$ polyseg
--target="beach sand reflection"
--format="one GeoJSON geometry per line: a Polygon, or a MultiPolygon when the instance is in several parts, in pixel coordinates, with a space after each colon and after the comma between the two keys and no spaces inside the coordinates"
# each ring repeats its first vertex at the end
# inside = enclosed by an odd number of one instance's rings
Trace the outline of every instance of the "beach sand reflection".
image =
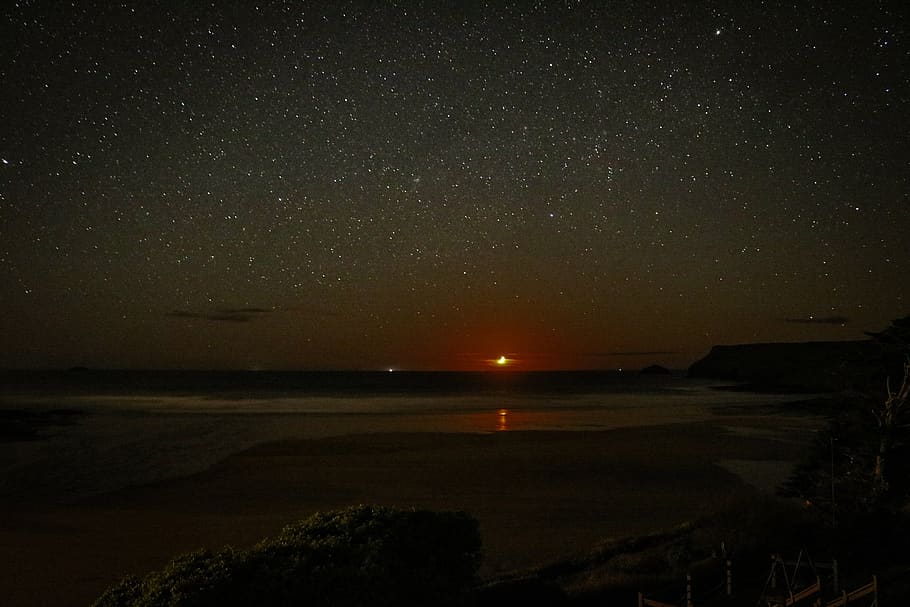
{"type": "Polygon", "coordinates": [[[462,431],[468,431],[484,433],[493,432],[509,432],[534,430],[589,429],[596,427],[592,424],[583,427],[573,428],[573,411],[532,410],[501,407],[496,409],[459,416],[458,420],[452,418],[451,423],[462,431]]]}
{"type": "Polygon", "coordinates": [[[509,413],[508,409],[500,409],[498,412],[498,421],[496,429],[498,431],[507,431],[509,428],[508,421],[508,417],[509,413]]]}

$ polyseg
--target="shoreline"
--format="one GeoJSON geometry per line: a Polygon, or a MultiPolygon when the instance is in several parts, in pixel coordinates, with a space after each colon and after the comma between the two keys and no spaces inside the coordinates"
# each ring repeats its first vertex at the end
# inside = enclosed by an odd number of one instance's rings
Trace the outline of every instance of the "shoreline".
{"type": "Polygon", "coordinates": [[[792,413],[776,408],[784,398],[744,394],[732,398],[686,383],[665,393],[619,391],[597,395],[564,395],[559,398],[532,396],[407,397],[403,399],[377,395],[366,397],[312,397],[264,399],[252,394],[239,401],[204,395],[172,396],[73,397],[60,401],[11,401],[0,398],[0,412],[27,425],[33,440],[0,440],[0,509],[51,503],[73,503],[91,496],[203,472],[223,460],[259,444],[290,439],[311,439],[358,434],[397,432],[490,433],[547,430],[580,432],[740,418],[748,425],[763,416],[776,417],[788,426],[792,413]],[[62,425],[53,423],[60,408],[73,423],[62,425]]]}
{"type": "Polygon", "coordinates": [[[590,431],[516,431],[485,433],[391,432],[263,443],[229,456],[202,472],[103,494],[63,506],[48,505],[31,511],[8,509],[0,519],[0,540],[16,552],[13,566],[0,573],[0,587],[16,589],[8,604],[86,604],[126,573],[144,573],[162,566],[174,555],[201,547],[247,546],[277,532],[286,524],[318,511],[365,503],[469,512],[480,521],[486,555],[482,571],[486,576],[534,566],[585,551],[606,538],[651,532],[704,516],[731,498],[760,492],[724,465],[725,461],[766,462],[765,468],[798,460],[804,450],[798,425],[785,437],[772,418],[727,416],[708,421],[590,431]],[[737,420],[759,429],[755,434],[729,431],[737,420]]]}

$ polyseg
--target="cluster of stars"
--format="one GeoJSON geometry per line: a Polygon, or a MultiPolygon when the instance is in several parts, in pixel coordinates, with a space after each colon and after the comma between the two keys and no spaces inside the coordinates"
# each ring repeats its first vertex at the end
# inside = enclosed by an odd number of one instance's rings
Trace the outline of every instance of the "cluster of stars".
{"type": "Polygon", "coordinates": [[[129,1],[112,5],[88,2],[53,10],[22,1],[1,10],[11,33],[0,68],[5,128],[0,136],[0,277],[6,286],[2,314],[29,350],[11,352],[0,364],[43,364],[51,348],[96,364],[323,366],[446,366],[413,346],[431,339],[460,343],[492,332],[535,349],[555,348],[565,356],[556,366],[591,366],[584,353],[611,347],[678,352],[678,366],[716,340],[813,338],[828,326],[783,324],[779,319],[816,314],[856,318],[853,336],[906,312],[907,287],[894,278],[909,269],[907,180],[908,51],[904,17],[881,6],[860,9],[766,4],[734,8],[566,3],[362,3],[163,6],[129,1]],[[220,353],[230,340],[199,321],[217,307],[264,307],[278,312],[236,327],[265,336],[244,338],[245,353],[220,353]],[[152,343],[149,360],[122,357],[138,343],[152,343]],[[179,343],[195,354],[183,359],[171,352],[179,343]],[[200,316],[167,316],[188,309],[200,316]]]}

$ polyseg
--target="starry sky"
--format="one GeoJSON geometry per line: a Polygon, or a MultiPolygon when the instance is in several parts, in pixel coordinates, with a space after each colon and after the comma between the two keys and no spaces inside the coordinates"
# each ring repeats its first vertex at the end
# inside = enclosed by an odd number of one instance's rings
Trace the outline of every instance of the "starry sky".
{"type": "Polygon", "coordinates": [[[720,343],[856,339],[910,312],[910,100],[907,13],[900,2],[744,2],[470,1],[308,2],[24,1],[3,3],[0,23],[0,367],[62,367],[246,369],[484,369],[502,354],[518,369],[634,368],[654,363],[683,368],[720,343]]]}

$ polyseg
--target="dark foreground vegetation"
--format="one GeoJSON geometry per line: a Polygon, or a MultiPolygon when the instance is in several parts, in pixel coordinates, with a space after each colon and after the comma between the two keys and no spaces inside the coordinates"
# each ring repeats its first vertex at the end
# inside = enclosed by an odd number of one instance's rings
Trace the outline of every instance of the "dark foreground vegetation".
{"type": "Polygon", "coordinates": [[[95,607],[172,607],[291,606],[326,606],[461,605],[468,590],[474,587],[480,559],[480,541],[476,521],[464,513],[441,513],[360,506],[341,511],[318,514],[285,528],[276,538],[266,539],[248,551],[227,548],[219,552],[199,551],[177,557],[163,569],[140,578],[130,576],[105,592],[95,603],[95,607]]]}
{"type": "Polygon", "coordinates": [[[319,514],[285,528],[278,537],[265,540],[249,550],[199,551],[177,557],[161,570],[141,578],[128,577],[95,601],[95,607],[194,607],[276,605],[339,606],[427,605],[485,607],[519,604],[523,606],[634,606],[639,592],[665,603],[683,606],[687,574],[691,575],[694,603],[700,606],[756,604],[758,598],[774,596],[768,584],[772,554],[793,561],[802,553],[802,576],[819,574],[827,597],[836,596],[831,571],[820,566],[836,558],[839,564],[839,589],[849,589],[865,584],[873,574],[879,579],[881,604],[896,604],[910,596],[910,558],[903,552],[910,541],[910,519],[901,512],[852,519],[834,530],[814,508],[791,500],[770,497],[727,503],[708,518],[649,535],[604,541],[584,554],[534,569],[482,580],[476,576],[481,556],[477,523],[465,513],[443,513],[362,506],[319,514]],[[732,571],[730,596],[726,591],[728,559],[732,571]]]}

